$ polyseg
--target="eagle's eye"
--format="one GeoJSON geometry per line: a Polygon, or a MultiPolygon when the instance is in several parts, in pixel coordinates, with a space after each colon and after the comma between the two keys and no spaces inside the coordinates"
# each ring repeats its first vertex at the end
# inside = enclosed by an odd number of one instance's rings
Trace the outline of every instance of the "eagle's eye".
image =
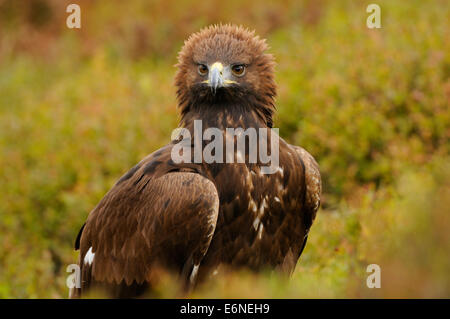
{"type": "Polygon", "coordinates": [[[232,67],[232,71],[234,75],[239,77],[244,75],[245,73],[245,65],[239,64],[237,65],[233,65],[232,67]]]}
{"type": "Polygon", "coordinates": [[[202,76],[206,75],[208,72],[208,68],[207,66],[203,64],[199,64],[198,67],[198,73],[202,76]]]}

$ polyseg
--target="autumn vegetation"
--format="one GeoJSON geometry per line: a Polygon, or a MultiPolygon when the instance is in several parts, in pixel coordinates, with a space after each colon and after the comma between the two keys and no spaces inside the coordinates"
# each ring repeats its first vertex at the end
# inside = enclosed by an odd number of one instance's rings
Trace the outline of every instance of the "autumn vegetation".
{"type": "MultiPolygon", "coordinates": [[[[290,280],[271,272],[256,275],[244,272],[223,274],[192,292],[190,297],[297,298],[387,298],[450,297],[450,142],[450,6],[448,1],[377,1],[382,10],[382,29],[366,28],[366,1],[237,1],[122,1],[0,0],[0,298],[67,298],[66,267],[79,257],[72,248],[77,232],[91,210],[120,176],[147,154],[167,143],[179,119],[173,82],[177,52],[189,34],[211,23],[228,22],[245,25],[266,38],[277,61],[276,78],[278,85],[276,126],[284,138],[307,149],[319,161],[323,179],[323,200],[305,250],[290,280]],[[79,3],[82,11],[82,29],[66,28],[66,6],[70,3],[79,3]],[[368,289],[366,266],[374,263],[381,267],[381,289],[368,289]]],[[[181,297],[175,280],[163,277],[156,297],[181,297]]]]}

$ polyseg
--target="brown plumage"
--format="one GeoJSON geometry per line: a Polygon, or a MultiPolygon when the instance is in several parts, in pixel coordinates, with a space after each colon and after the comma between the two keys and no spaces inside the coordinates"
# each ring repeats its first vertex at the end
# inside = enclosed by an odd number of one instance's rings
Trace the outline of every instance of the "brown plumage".
{"type": "MultiPolygon", "coordinates": [[[[219,267],[245,268],[256,271],[271,267],[291,274],[306,243],[307,236],[320,203],[321,181],[317,163],[310,154],[300,147],[290,145],[279,138],[279,169],[273,174],[261,174],[262,162],[248,163],[248,147],[245,153],[245,163],[175,163],[170,154],[178,139],[146,157],[122,177],[91,212],[76,241],[76,249],[80,249],[80,263],[83,287],[72,292],[77,297],[94,285],[106,288],[114,297],[130,297],[137,296],[151,286],[162,270],[180,276],[188,287],[215,274],[219,267]]],[[[203,130],[214,126],[223,131],[227,128],[271,128],[276,90],[273,57],[266,53],[267,44],[251,32],[240,27],[221,25],[208,27],[193,35],[187,40],[179,55],[178,72],[176,76],[177,95],[182,116],[180,126],[188,129],[193,134],[194,120],[203,120],[203,130]]],[[[269,140],[276,133],[269,130],[269,140]]],[[[193,149],[193,141],[188,139],[188,143],[193,149]]]]}

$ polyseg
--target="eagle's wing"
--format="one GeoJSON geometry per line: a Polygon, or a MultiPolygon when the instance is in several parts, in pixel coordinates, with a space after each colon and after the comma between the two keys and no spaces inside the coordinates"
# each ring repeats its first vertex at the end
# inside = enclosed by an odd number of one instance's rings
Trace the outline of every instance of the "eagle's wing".
{"type": "Polygon", "coordinates": [[[80,247],[80,261],[82,286],[81,290],[88,288],[92,282],[126,286],[151,282],[160,268],[180,273],[189,279],[194,279],[197,269],[208,248],[215,229],[219,206],[219,200],[215,185],[208,179],[187,169],[165,172],[163,157],[171,150],[166,148],[161,150],[146,158],[124,175],[105,196],[89,215],[76,243],[76,248],[80,247]]]}
{"type": "Polygon", "coordinates": [[[322,188],[321,181],[321,177],[318,164],[311,154],[301,147],[293,145],[288,145],[294,149],[301,159],[304,165],[305,173],[306,195],[305,199],[305,203],[308,215],[307,228],[309,229],[316,216],[317,211],[320,205],[321,192],[322,188]]]}
{"type": "Polygon", "coordinates": [[[316,216],[317,211],[320,205],[321,187],[321,178],[318,165],[314,158],[305,150],[298,146],[288,144],[291,149],[294,150],[299,157],[304,169],[304,183],[305,181],[304,205],[301,210],[304,227],[304,238],[299,243],[298,249],[290,250],[285,257],[280,269],[289,275],[292,274],[296,264],[306,245],[310,228],[316,216]]]}

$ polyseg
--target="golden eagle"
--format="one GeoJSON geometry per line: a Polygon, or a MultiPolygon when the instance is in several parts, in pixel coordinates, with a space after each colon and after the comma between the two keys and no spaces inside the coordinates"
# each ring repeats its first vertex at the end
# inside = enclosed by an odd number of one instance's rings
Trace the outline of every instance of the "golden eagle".
{"type": "Polygon", "coordinates": [[[258,144],[258,149],[266,145],[270,152],[276,152],[271,141],[277,138],[279,163],[273,173],[264,173],[264,162],[258,158],[256,162],[249,162],[252,139],[244,130],[246,144],[243,152],[237,152],[230,162],[199,160],[173,160],[173,150],[180,143],[194,150],[194,139],[178,135],[167,145],[146,157],[119,179],[113,187],[90,213],[76,240],[75,249],[80,249],[81,287],[72,291],[72,296],[77,297],[95,285],[104,288],[114,297],[132,297],[144,293],[159,276],[161,269],[180,276],[188,288],[215,274],[220,266],[258,271],[267,268],[276,269],[291,274],[305,246],[309,230],[314,220],[320,202],[321,180],[317,163],[311,155],[300,147],[287,144],[272,128],[276,87],[274,80],[274,63],[272,55],[267,54],[267,43],[246,28],[229,25],[214,25],[194,34],[186,41],[179,55],[178,70],[175,81],[181,117],[180,127],[193,135],[196,121],[202,120],[202,133],[209,128],[215,128],[224,133],[222,145],[238,138],[228,134],[227,128],[258,129],[257,138],[267,138],[266,144],[258,144]],[[260,129],[267,129],[267,134],[262,134],[260,129]]]}

